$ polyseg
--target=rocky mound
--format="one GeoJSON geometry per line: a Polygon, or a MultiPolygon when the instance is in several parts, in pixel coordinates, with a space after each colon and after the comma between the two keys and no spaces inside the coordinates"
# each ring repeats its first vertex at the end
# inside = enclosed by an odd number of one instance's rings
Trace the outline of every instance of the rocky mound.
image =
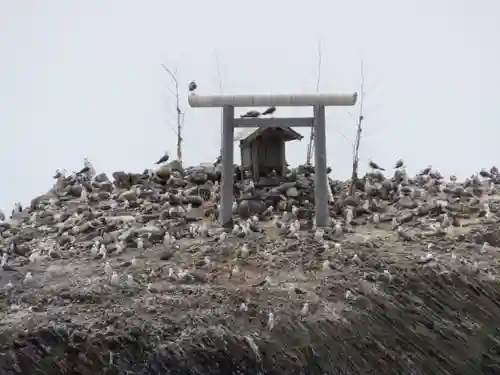
{"type": "Polygon", "coordinates": [[[69,176],[59,172],[51,192],[33,200],[29,208],[15,207],[11,218],[0,222],[0,248],[2,252],[0,275],[0,367],[5,374],[338,374],[495,374],[500,371],[498,323],[500,316],[498,273],[500,235],[498,220],[500,178],[495,170],[474,175],[463,182],[445,181],[438,172],[429,170],[410,178],[401,167],[390,178],[375,170],[356,183],[355,195],[348,195],[349,182],[330,181],[332,228],[314,229],[314,168],[303,166],[289,171],[282,182],[270,181],[253,186],[237,168],[235,224],[231,231],[219,227],[216,223],[220,173],[218,166],[204,165],[184,170],[175,160],[154,172],[148,170],[141,174],[114,172],[112,181],[104,174],[97,175],[90,164],[80,173],[69,176]]]}

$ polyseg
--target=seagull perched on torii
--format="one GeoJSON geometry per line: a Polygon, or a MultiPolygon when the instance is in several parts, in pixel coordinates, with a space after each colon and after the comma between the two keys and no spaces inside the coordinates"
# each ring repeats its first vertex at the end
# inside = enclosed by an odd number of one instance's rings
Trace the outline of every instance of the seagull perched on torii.
{"type": "Polygon", "coordinates": [[[197,85],[195,81],[191,81],[189,84],[188,88],[190,93],[192,94],[190,95],[194,95],[196,93],[194,92],[197,88],[197,85]]]}
{"type": "Polygon", "coordinates": [[[262,114],[258,111],[254,110],[251,110],[240,116],[240,118],[256,118],[260,116],[262,114]]]}
{"type": "Polygon", "coordinates": [[[265,115],[273,115],[276,110],[276,107],[274,106],[272,106],[268,108],[263,112],[262,113],[263,117],[265,115]]]}

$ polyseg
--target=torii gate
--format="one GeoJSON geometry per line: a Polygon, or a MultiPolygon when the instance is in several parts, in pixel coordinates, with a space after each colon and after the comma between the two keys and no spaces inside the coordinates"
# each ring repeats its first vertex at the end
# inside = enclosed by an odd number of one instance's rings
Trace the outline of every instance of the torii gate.
{"type": "Polygon", "coordinates": [[[194,107],[222,107],[223,124],[222,129],[222,168],[220,213],[219,217],[224,227],[232,220],[233,188],[233,178],[234,128],[255,127],[314,127],[315,137],[315,204],[316,226],[325,228],[329,223],[328,198],[328,188],[326,152],[325,106],[354,106],[357,100],[357,93],[351,94],[313,94],[291,95],[201,95],[191,94],[188,98],[189,106],[194,107]],[[234,107],[268,107],[270,106],[312,106],[314,110],[314,117],[290,118],[234,118],[234,107]]]}

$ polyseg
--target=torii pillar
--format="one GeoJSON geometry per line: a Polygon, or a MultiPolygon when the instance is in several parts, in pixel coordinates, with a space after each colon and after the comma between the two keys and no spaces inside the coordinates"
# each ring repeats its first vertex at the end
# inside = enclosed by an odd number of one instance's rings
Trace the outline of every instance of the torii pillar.
{"type": "Polygon", "coordinates": [[[202,96],[194,94],[189,95],[188,100],[191,107],[222,107],[223,124],[222,129],[222,168],[220,213],[219,217],[222,225],[226,226],[232,220],[233,188],[233,179],[234,127],[314,127],[315,137],[315,204],[316,226],[325,228],[329,223],[328,198],[328,181],[327,176],[325,106],[354,106],[357,100],[357,93],[351,94],[314,94],[292,95],[216,95],[202,96]],[[234,107],[268,107],[271,106],[313,106],[315,116],[302,118],[234,118],[234,107]]]}

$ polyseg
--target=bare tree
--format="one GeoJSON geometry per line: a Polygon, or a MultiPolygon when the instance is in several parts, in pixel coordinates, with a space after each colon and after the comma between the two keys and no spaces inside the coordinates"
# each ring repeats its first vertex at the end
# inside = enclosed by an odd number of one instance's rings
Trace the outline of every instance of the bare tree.
{"type": "Polygon", "coordinates": [[[355,141],[353,147],[353,156],[352,169],[351,182],[349,194],[352,196],[354,194],[355,188],[358,178],[359,154],[360,143],[362,134],[362,124],[364,119],[363,112],[363,107],[365,94],[364,87],[364,67],[363,60],[361,60],[361,66],[360,70],[361,78],[359,112],[356,135],[355,141]]]}
{"type": "MultiPolygon", "coordinates": [[[[317,42],[318,50],[317,71],[316,88],[316,92],[319,92],[319,90],[321,79],[322,57],[322,48],[320,39],[318,38],[317,42]]],[[[312,156],[314,141],[315,134],[314,131],[314,125],[311,129],[310,137],[307,149],[306,164],[311,165],[312,156]]]]}
{"type": "Polygon", "coordinates": [[[223,83],[222,78],[220,66],[219,57],[217,49],[214,50],[217,73],[217,76],[219,88],[219,92],[222,94],[224,91],[223,83]]]}
{"type": "Polygon", "coordinates": [[[178,161],[182,164],[182,150],[183,138],[182,136],[184,124],[185,112],[181,110],[180,103],[179,83],[176,70],[173,71],[167,67],[163,64],[161,64],[162,67],[169,75],[174,84],[174,91],[172,92],[175,97],[176,121],[176,128],[174,131],[176,135],[177,139],[177,157],[178,161]]]}
{"type": "MultiPolygon", "coordinates": [[[[221,95],[224,91],[223,83],[222,78],[220,66],[219,57],[217,49],[214,49],[215,61],[216,62],[217,76],[219,88],[219,92],[221,95]]],[[[223,121],[223,117],[221,114],[220,119],[221,123],[220,124],[220,129],[219,142],[220,154],[218,155],[222,156],[222,133],[223,121]]]]}

